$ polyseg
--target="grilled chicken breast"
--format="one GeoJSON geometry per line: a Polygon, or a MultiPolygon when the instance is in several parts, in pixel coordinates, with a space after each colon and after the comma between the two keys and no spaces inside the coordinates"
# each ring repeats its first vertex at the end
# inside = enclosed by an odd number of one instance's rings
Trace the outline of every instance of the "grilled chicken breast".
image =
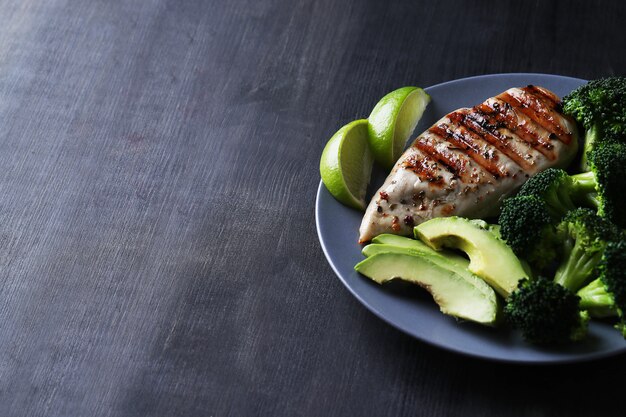
{"type": "Polygon", "coordinates": [[[397,162],[382,186],[372,198],[361,224],[359,241],[363,243],[382,233],[412,235],[413,226],[432,218],[456,215],[471,218],[482,218],[497,214],[502,200],[517,190],[530,176],[550,167],[565,167],[579,149],[575,122],[561,113],[560,99],[552,91],[531,85],[523,88],[512,88],[472,108],[463,108],[448,114],[416,138],[397,162]]]}

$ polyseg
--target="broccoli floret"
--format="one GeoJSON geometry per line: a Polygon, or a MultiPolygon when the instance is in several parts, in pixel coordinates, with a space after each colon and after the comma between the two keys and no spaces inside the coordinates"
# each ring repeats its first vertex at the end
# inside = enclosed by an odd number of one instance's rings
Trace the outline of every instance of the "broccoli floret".
{"type": "Polygon", "coordinates": [[[538,173],[525,182],[517,195],[524,196],[535,196],[540,198],[545,201],[553,217],[559,218],[566,214],[567,212],[576,208],[576,206],[572,200],[571,196],[578,193],[577,184],[564,170],[555,168],[550,168],[538,173]]]}
{"type": "Polygon", "coordinates": [[[523,196],[535,196],[544,200],[553,218],[559,218],[580,205],[596,208],[599,215],[605,217],[622,228],[626,228],[626,204],[623,204],[622,190],[626,190],[626,143],[621,143],[616,140],[609,140],[597,145],[589,154],[588,164],[590,171],[570,176],[564,170],[551,168],[541,172],[530,178],[521,188],[518,195],[523,196]]]}
{"type": "Polygon", "coordinates": [[[626,77],[608,77],[590,81],[577,88],[563,98],[563,113],[570,115],[582,124],[585,129],[590,129],[595,126],[599,127],[606,132],[626,133],[626,77]]]}
{"type": "Polygon", "coordinates": [[[555,282],[574,292],[588,282],[601,259],[608,243],[622,239],[622,230],[607,220],[599,216],[591,210],[586,208],[579,208],[568,213],[557,227],[557,238],[562,244],[562,261],[555,274],[555,282]]]}
{"type": "Polygon", "coordinates": [[[598,214],[608,219],[622,228],[626,228],[626,206],[623,195],[626,185],[626,144],[617,142],[607,142],[596,146],[589,154],[588,161],[590,171],[571,176],[576,185],[577,195],[591,205],[597,208],[598,214]]]}
{"type": "Polygon", "coordinates": [[[609,77],[591,81],[584,85],[579,87],[563,98],[563,109],[564,113],[572,116],[586,130],[582,164],[586,168],[586,158],[589,152],[599,143],[603,142],[606,134],[615,134],[626,139],[626,77],[609,77]]]}
{"type": "Polygon", "coordinates": [[[555,259],[557,246],[555,221],[546,203],[538,197],[530,195],[522,197],[518,195],[504,200],[498,222],[500,226],[500,237],[511,247],[515,254],[524,259],[537,268],[542,269],[555,259]]]}
{"type": "Polygon", "coordinates": [[[586,335],[589,316],[586,311],[581,311],[579,307],[579,297],[571,291],[552,281],[544,278],[539,278],[534,280],[522,279],[517,288],[508,298],[504,310],[507,321],[515,328],[521,330],[523,337],[529,342],[537,344],[545,344],[564,343],[583,339],[586,335]]]}
{"type": "Polygon", "coordinates": [[[615,315],[619,316],[619,321],[616,326],[625,338],[626,335],[626,241],[622,240],[617,242],[609,242],[606,247],[597,268],[597,272],[599,277],[586,286],[581,289],[578,293],[581,298],[581,308],[587,309],[593,315],[604,317],[615,315]]]}

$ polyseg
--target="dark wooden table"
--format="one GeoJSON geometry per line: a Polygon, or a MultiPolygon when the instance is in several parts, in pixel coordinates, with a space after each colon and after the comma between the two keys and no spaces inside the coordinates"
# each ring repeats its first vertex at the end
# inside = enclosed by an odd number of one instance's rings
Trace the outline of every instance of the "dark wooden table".
{"type": "Polygon", "coordinates": [[[0,416],[554,416],[623,416],[621,398],[626,356],[569,366],[522,367],[468,358],[418,342],[382,322],[356,301],[338,280],[324,258],[316,235],[314,213],[319,157],[326,140],[341,124],[367,115],[380,96],[407,83],[426,86],[453,79],[486,73],[537,72],[592,78],[626,72],[626,8],[621,1],[357,1],[179,1],[175,0],[99,1],[0,1],[0,395],[0,416]]]}

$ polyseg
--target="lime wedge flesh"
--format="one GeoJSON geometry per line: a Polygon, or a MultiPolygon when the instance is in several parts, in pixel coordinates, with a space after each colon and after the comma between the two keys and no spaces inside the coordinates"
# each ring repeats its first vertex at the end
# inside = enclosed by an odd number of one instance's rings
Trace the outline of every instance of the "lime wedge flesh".
{"type": "Polygon", "coordinates": [[[365,194],[370,179],[373,162],[373,158],[369,147],[368,136],[368,122],[364,118],[350,123],[344,126],[333,135],[324,148],[320,162],[320,172],[322,180],[329,192],[341,203],[359,210],[365,210],[365,194]]]}
{"type": "Polygon", "coordinates": [[[410,137],[413,133],[426,108],[430,100],[430,96],[419,88],[410,93],[406,98],[399,111],[396,119],[393,144],[393,162],[397,161],[403,152],[410,137]]]}
{"type": "Polygon", "coordinates": [[[423,114],[430,100],[430,96],[422,89],[418,87],[403,87],[389,93],[378,102],[372,111],[368,119],[368,126],[370,146],[377,162],[387,169],[391,169],[404,150],[407,142],[423,114]]]}

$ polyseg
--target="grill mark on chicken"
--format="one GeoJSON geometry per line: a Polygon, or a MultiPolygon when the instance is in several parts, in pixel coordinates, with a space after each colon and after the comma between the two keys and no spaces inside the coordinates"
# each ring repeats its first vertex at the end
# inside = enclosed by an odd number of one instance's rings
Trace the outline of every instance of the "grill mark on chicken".
{"type": "Polygon", "coordinates": [[[483,140],[493,145],[501,152],[508,157],[522,169],[526,171],[530,169],[532,165],[526,160],[524,156],[513,149],[510,142],[512,140],[502,137],[496,129],[491,129],[479,115],[470,113],[465,114],[457,111],[449,114],[448,117],[455,123],[466,128],[471,133],[474,140],[483,140]]]}
{"type": "Polygon", "coordinates": [[[529,85],[523,89],[537,96],[539,96],[550,109],[555,111],[562,112],[562,104],[560,100],[555,96],[547,92],[543,89],[539,87],[533,85],[529,85]]]}
{"type": "Polygon", "coordinates": [[[568,145],[571,141],[571,133],[564,131],[560,124],[554,120],[554,118],[542,103],[540,99],[523,89],[518,90],[527,93],[523,94],[519,98],[511,95],[507,92],[500,94],[497,98],[501,99],[530,118],[536,123],[551,133],[557,136],[560,141],[568,145]]]}
{"type": "Polygon", "coordinates": [[[417,153],[410,156],[402,162],[402,167],[413,171],[422,181],[426,181],[432,184],[432,185],[442,187],[444,183],[443,177],[439,172],[436,162],[428,156],[417,153]]]}
{"type": "Polygon", "coordinates": [[[483,154],[478,146],[472,139],[468,131],[464,129],[459,132],[453,131],[443,124],[430,127],[429,131],[433,134],[444,138],[454,146],[465,152],[466,156],[471,159],[488,172],[496,179],[506,175],[505,171],[500,170],[496,163],[498,159],[496,154],[487,151],[483,154]]]}
{"type": "Polygon", "coordinates": [[[430,143],[427,138],[423,137],[415,142],[414,146],[423,153],[439,163],[445,169],[452,174],[453,178],[461,178],[463,181],[472,182],[464,162],[449,154],[443,152],[436,148],[434,144],[430,143]]]}
{"type": "Polygon", "coordinates": [[[502,106],[495,102],[491,105],[484,103],[474,107],[477,112],[483,115],[490,125],[496,125],[500,124],[550,160],[555,160],[556,156],[553,150],[554,145],[537,133],[529,131],[526,126],[520,123],[518,117],[511,106],[506,103],[502,106]]]}

